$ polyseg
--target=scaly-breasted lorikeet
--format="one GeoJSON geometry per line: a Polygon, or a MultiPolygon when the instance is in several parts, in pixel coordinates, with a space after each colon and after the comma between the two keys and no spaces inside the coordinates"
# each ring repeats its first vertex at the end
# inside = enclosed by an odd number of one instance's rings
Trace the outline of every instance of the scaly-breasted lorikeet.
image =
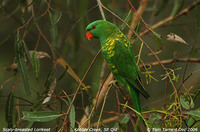
{"type": "Polygon", "coordinates": [[[111,71],[118,82],[125,85],[127,88],[133,100],[134,106],[137,111],[141,113],[141,106],[139,98],[139,93],[140,93],[146,98],[150,97],[149,96],[149,95],[146,91],[141,84],[141,82],[137,65],[134,53],[130,43],[126,36],[119,30],[117,26],[107,21],[102,20],[98,20],[89,24],[86,28],[86,35],[87,39],[96,38],[100,39],[102,53],[111,71]]]}

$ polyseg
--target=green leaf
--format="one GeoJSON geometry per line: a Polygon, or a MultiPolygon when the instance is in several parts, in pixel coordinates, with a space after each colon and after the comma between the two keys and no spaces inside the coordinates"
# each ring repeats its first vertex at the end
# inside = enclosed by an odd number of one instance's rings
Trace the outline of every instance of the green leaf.
{"type": "Polygon", "coordinates": [[[162,44],[161,35],[152,30],[152,34],[153,33],[155,37],[157,42],[157,46],[156,51],[158,51],[162,49],[162,44]]]}
{"type": "MultiPolygon", "coordinates": [[[[75,128],[75,109],[74,105],[72,105],[69,116],[70,125],[71,127],[70,128],[70,132],[74,132],[74,129],[72,128],[75,128]]],[[[72,99],[68,98],[70,104],[71,104],[71,100],[72,99]]]]}
{"type": "Polygon", "coordinates": [[[50,27],[51,41],[52,46],[53,50],[52,48],[53,52],[53,56],[55,57],[56,56],[55,52],[55,48],[57,40],[57,37],[58,35],[56,23],[51,13],[52,12],[49,12],[49,16],[51,24],[50,27]]]}
{"type": "MultiPolygon", "coordinates": [[[[71,127],[70,128],[70,132],[74,132],[74,129],[72,128],[75,128],[75,108],[73,104],[72,105],[69,116],[70,125],[71,127]]],[[[68,102],[64,100],[67,105],[70,105],[71,103],[71,99],[67,96],[69,102],[68,102]]]]}
{"type": "MultiPolygon", "coordinates": [[[[141,22],[139,22],[135,28],[134,30],[138,35],[140,33],[141,27],[141,22]]],[[[133,33],[133,37],[131,37],[130,43],[134,43],[138,41],[138,37],[134,34],[133,33]]]]}
{"type": "MultiPolygon", "coordinates": [[[[131,9],[126,16],[124,20],[127,24],[128,23],[131,17],[131,9]]],[[[121,28],[122,31],[126,26],[126,24],[122,23],[121,28]]]]}
{"type": "Polygon", "coordinates": [[[44,92],[47,93],[48,93],[50,85],[51,85],[51,81],[52,81],[55,75],[55,68],[53,68],[48,75],[48,76],[45,82],[45,87],[48,89],[44,92]]]}
{"type": "Polygon", "coordinates": [[[55,119],[61,116],[62,116],[62,114],[52,111],[43,111],[31,112],[27,112],[23,111],[22,114],[23,112],[23,118],[21,119],[26,120],[33,122],[47,122],[55,119]]]}
{"type": "Polygon", "coordinates": [[[153,128],[161,128],[162,124],[161,119],[160,121],[161,117],[159,114],[155,113],[154,113],[149,117],[148,124],[153,128]]]}
{"type": "Polygon", "coordinates": [[[174,5],[173,9],[171,13],[171,16],[174,16],[180,12],[184,4],[184,1],[186,0],[182,0],[181,4],[180,1],[181,0],[174,0],[174,5]]]}
{"type": "Polygon", "coordinates": [[[182,94],[180,97],[180,102],[183,108],[187,109],[187,110],[194,107],[194,105],[193,100],[188,96],[190,95],[184,94],[184,97],[182,94]]]}
{"type": "Polygon", "coordinates": [[[65,68],[63,73],[62,73],[60,77],[58,77],[57,81],[60,81],[65,75],[67,71],[67,68],[65,68]]]}
{"type": "Polygon", "coordinates": [[[31,93],[29,86],[28,77],[27,66],[25,60],[24,52],[21,40],[19,33],[17,33],[17,37],[15,43],[15,49],[17,61],[18,63],[18,67],[22,76],[25,90],[27,95],[30,95],[31,93]]]}
{"type": "Polygon", "coordinates": [[[40,98],[35,102],[37,103],[34,103],[33,107],[32,105],[32,110],[35,111],[36,111],[42,106],[43,102],[46,97],[42,94],[41,93],[40,98]]]}
{"type": "Polygon", "coordinates": [[[32,64],[35,74],[36,78],[40,77],[39,76],[40,68],[40,61],[37,57],[36,55],[36,51],[33,51],[32,54],[32,64]]]}
{"type": "Polygon", "coordinates": [[[127,124],[129,120],[129,116],[128,115],[124,115],[120,117],[120,121],[116,121],[116,122],[113,127],[114,129],[115,127],[118,131],[120,126],[121,129],[121,132],[127,132],[127,128],[128,128],[127,124]]]}
{"type": "Polygon", "coordinates": [[[191,117],[189,119],[187,123],[188,127],[191,128],[194,126],[198,125],[197,127],[196,127],[199,131],[200,128],[200,124],[199,126],[198,124],[200,123],[196,121],[200,119],[200,116],[195,116],[198,115],[199,115],[200,111],[200,109],[198,109],[194,111],[189,111],[189,115],[191,115],[191,117]],[[191,114],[191,113],[192,113],[193,114],[191,114]]]}
{"type": "Polygon", "coordinates": [[[32,61],[29,50],[25,42],[23,40],[23,44],[26,55],[27,58],[31,63],[32,61]]]}
{"type": "Polygon", "coordinates": [[[46,98],[47,94],[49,91],[51,84],[52,81],[55,75],[55,68],[53,68],[48,75],[48,76],[46,80],[45,85],[44,85],[46,89],[44,89],[46,90],[41,93],[40,97],[33,106],[32,109],[33,111],[37,111],[42,105],[45,98],[46,98]]]}
{"type": "Polygon", "coordinates": [[[192,95],[192,97],[193,101],[197,99],[200,95],[200,87],[199,85],[198,89],[196,89],[192,95]]]}
{"type": "Polygon", "coordinates": [[[155,16],[159,15],[166,7],[168,4],[169,0],[162,0],[162,4],[161,5],[158,9],[155,14],[155,16]]]}
{"type": "Polygon", "coordinates": [[[47,96],[42,103],[43,104],[44,104],[50,101],[52,94],[53,94],[56,87],[57,81],[56,82],[56,77],[54,77],[54,80],[52,82],[48,92],[47,96]]]}
{"type": "Polygon", "coordinates": [[[6,102],[5,113],[5,117],[6,121],[8,124],[8,128],[12,128],[13,126],[13,120],[14,106],[14,101],[13,92],[11,92],[8,96],[6,102]]]}
{"type": "Polygon", "coordinates": [[[193,116],[197,116],[196,117],[200,118],[200,112],[198,111],[188,111],[186,114],[193,116]]]}

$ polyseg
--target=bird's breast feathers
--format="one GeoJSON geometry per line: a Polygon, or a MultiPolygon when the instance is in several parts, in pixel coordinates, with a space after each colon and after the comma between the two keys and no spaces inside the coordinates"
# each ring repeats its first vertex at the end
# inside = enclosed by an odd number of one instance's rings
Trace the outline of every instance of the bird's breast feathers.
{"type": "Polygon", "coordinates": [[[112,58],[115,54],[115,49],[114,51],[115,45],[115,41],[117,40],[108,38],[102,46],[102,51],[105,57],[110,58],[112,58]]]}

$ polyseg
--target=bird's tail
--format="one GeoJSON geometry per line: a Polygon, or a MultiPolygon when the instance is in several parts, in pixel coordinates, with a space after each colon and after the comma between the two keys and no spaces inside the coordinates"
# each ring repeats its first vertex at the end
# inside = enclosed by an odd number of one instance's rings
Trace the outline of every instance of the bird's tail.
{"type": "MultiPolygon", "coordinates": [[[[128,92],[129,92],[132,98],[134,105],[135,110],[140,113],[142,112],[142,109],[139,97],[139,92],[135,90],[130,86],[132,85],[127,85],[128,92]]],[[[141,120],[142,122],[142,118],[138,115],[141,120]]]]}

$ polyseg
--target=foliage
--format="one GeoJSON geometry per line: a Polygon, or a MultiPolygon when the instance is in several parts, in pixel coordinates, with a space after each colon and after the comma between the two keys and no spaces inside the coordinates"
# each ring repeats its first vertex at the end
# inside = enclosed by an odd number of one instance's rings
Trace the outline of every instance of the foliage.
{"type": "Polygon", "coordinates": [[[138,1],[122,0],[110,1],[112,0],[102,1],[102,5],[103,11],[100,10],[96,0],[59,0],[55,1],[51,0],[41,0],[43,1],[29,0],[14,1],[8,0],[2,0],[0,3],[0,48],[1,55],[0,74],[0,110],[5,117],[1,118],[0,128],[51,128],[51,131],[75,131],[90,128],[111,131],[117,130],[123,132],[134,130],[141,130],[141,131],[172,128],[176,129],[183,128],[194,130],[200,129],[200,116],[198,99],[200,99],[199,68],[199,54],[200,19],[199,15],[200,9],[200,1],[173,0],[175,1],[163,0],[148,1],[144,0],[138,1]],[[151,96],[149,100],[142,100],[143,112],[140,114],[135,111],[126,90],[113,81],[113,77],[100,53],[100,49],[99,42],[94,40],[90,41],[86,40],[85,33],[85,27],[91,22],[98,19],[101,19],[104,14],[107,20],[117,25],[128,37],[133,46],[141,76],[144,86],[151,96]],[[142,118],[143,122],[138,121],[135,112],[142,118]]]}

